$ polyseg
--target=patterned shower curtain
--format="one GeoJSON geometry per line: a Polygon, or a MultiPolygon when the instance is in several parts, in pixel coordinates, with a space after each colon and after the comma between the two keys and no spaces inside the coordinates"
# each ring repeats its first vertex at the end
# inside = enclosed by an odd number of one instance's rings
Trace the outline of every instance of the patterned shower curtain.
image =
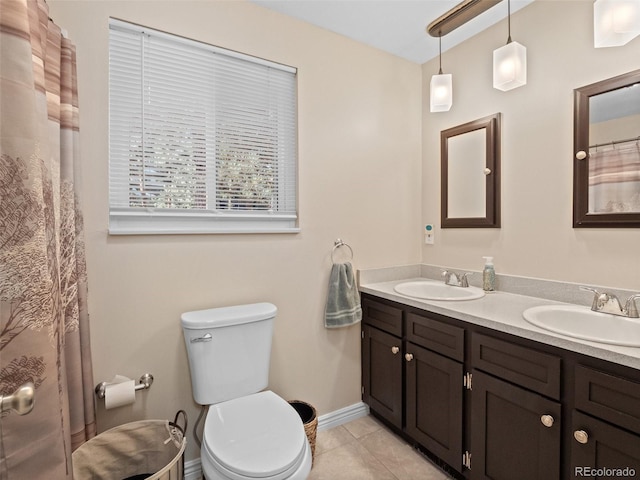
{"type": "Polygon", "coordinates": [[[0,394],[9,394],[29,380],[36,385],[35,404],[31,413],[23,416],[5,412],[0,419],[0,479],[72,479],[71,452],[96,432],[87,307],[87,290],[82,218],[78,198],[78,111],[76,81],[75,48],[49,17],[47,4],[42,0],[0,0],[0,358],[0,394]]]}
{"type": "Polygon", "coordinates": [[[589,213],[609,213],[640,212],[640,138],[599,149],[590,153],[589,162],[589,213]]]}

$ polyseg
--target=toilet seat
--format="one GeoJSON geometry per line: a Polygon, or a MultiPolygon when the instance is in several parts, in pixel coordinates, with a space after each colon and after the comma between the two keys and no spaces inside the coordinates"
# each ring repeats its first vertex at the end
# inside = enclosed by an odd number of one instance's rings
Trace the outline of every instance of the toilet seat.
{"type": "Polygon", "coordinates": [[[290,478],[306,459],[309,448],[302,422],[297,412],[283,399],[271,391],[265,391],[210,406],[205,423],[202,447],[203,465],[211,465],[224,477],[234,479],[262,479],[277,480],[290,478]]]}

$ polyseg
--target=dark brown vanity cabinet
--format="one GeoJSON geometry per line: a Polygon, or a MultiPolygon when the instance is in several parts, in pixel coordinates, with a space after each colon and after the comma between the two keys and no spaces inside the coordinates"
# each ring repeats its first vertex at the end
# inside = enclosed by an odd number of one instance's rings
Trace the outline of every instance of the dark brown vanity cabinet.
{"type": "Polygon", "coordinates": [[[405,320],[406,327],[405,364],[406,387],[405,391],[406,433],[424,447],[458,471],[462,471],[463,437],[463,387],[464,329],[413,313],[407,313],[405,320]]]}
{"type": "Polygon", "coordinates": [[[384,420],[406,438],[440,459],[450,467],[449,473],[457,478],[490,480],[546,480],[592,478],[640,478],[640,371],[619,365],[439,315],[363,293],[363,328],[362,361],[363,399],[373,414],[384,420]]]}
{"type": "Polygon", "coordinates": [[[474,370],[473,375],[473,393],[471,427],[472,440],[471,445],[472,458],[471,479],[512,480],[552,480],[560,478],[560,455],[561,433],[559,420],[561,412],[560,404],[527,390],[474,370]]]}
{"type": "Polygon", "coordinates": [[[573,435],[571,450],[571,479],[577,479],[587,477],[596,478],[640,478],[640,436],[634,434],[593,417],[578,412],[574,412],[572,425],[573,435]],[[602,472],[601,475],[590,473],[594,470],[602,472]]]}
{"type": "Polygon", "coordinates": [[[472,335],[472,401],[471,426],[472,479],[510,480],[516,478],[524,480],[551,480],[560,479],[561,425],[560,382],[561,358],[475,332],[472,335]]]}
{"type": "Polygon", "coordinates": [[[640,478],[640,382],[631,379],[579,365],[575,369],[575,408],[572,419],[571,460],[570,474],[572,479],[597,476],[590,473],[594,470],[601,472],[597,477],[640,478]]]}
{"type": "Polygon", "coordinates": [[[398,428],[402,428],[402,356],[400,352],[402,343],[401,339],[370,326],[363,324],[362,337],[363,341],[362,352],[363,362],[369,366],[363,372],[363,401],[369,405],[376,413],[398,428]]]}
{"type": "Polygon", "coordinates": [[[363,399],[374,413],[407,434],[418,443],[458,470],[462,470],[463,365],[461,361],[464,355],[464,330],[422,316],[405,313],[401,310],[370,299],[363,299],[362,361],[363,399]]]}
{"type": "Polygon", "coordinates": [[[362,355],[362,394],[363,402],[369,405],[370,409],[397,428],[402,428],[403,416],[403,377],[402,330],[402,310],[394,307],[371,301],[363,300],[362,355]]]}

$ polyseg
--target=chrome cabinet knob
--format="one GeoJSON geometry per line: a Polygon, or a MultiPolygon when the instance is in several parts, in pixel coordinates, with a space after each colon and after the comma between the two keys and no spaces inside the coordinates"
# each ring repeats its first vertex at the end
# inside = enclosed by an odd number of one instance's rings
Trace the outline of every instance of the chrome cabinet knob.
{"type": "Polygon", "coordinates": [[[543,425],[548,428],[552,427],[554,422],[554,418],[550,415],[542,415],[540,418],[543,425]]]}
{"type": "Polygon", "coordinates": [[[413,358],[413,354],[409,353],[406,353],[405,356],[405,358],[407,362],[411,362],[412,361],[414,357],[413,358]]]}
{"type": "Polygon", "coordinates": [[[399,351],[399,347],[397,346],[393,346],[391,349],[392,354],[396,355],[399,351]]]}
{"type": "Polygon", "coordinates": [[[574,437],[576,441],[582,444],[586,444],[587,443],[589,438],[587,433],[583,430],[578,430],[574,432],[574,437]]]}

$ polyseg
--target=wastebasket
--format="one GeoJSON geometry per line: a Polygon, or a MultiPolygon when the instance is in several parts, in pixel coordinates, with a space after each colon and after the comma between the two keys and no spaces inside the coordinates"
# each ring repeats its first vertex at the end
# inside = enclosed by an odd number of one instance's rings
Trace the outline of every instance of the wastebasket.
{"type": "Polygon", "coordinates": [[[305,402],[297,400],[292,400],[288,402],[298,413],[303,423],[305,432],[310,445],[312,456],[312,467],[315,457],[315,448],[317,432],[317,427],[318,421],[315,408],[311,405],[305,402]]]}
{"type": "Polygon", "coordinates": [[[176,414],[173,422],[166,420],[146,420],[128,423],[115,427],[100,434],[83,444],[72,455],[74,480],[100,479],[105,480],[166,480],[184,477],[184,452],[186,445],[185,433],[187,426],[187,417],[185,411],[179,410],[176,414]],[[183,416],[184,426],[177,424],[179,415],[183,416]]]}

